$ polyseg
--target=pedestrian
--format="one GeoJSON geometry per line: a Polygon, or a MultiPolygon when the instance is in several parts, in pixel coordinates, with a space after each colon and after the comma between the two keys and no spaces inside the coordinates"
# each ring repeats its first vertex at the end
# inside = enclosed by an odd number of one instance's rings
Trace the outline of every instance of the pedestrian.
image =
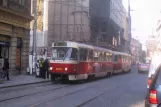
{"type": "Polygon", "coordinates": [[[0,70],[3,70],[4,64],[4,60],[2,56],[0,54],[0,70]]]}
{"type": "Polygon", "coordinates": [[[40,78],[43,78],[44,74],[44,69],[43,64],[44,66],[43,62],[44,64],[44,59],[42,57],[39,62],[40,72],[40,78]]]}
{"type": "Polygon", "coordinates": [[[8,58],[5,58],[4,62],[4,66],[3,69],[5,73],[4,78],[7,77],[7,80],[9,80],[9,63],[8,58]]]}
{"type": "Polygon", "coordinates": [[[40,77],[40,69],[39,64],[39,60],[37,60],[36,67],[36,77],[40,77]]]}
{"type": "Polygon", "coordinates": [[[46,78],[46,75],[48,79],[49,77],[49,63],[47,58],[44,63],[44,78],[46,78]]]}

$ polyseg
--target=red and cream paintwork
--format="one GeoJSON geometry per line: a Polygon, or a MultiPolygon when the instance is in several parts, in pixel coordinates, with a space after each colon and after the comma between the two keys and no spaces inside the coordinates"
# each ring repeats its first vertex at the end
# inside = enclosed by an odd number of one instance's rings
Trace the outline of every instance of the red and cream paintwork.
{"type": "MultiPolygon", "coordinates": [[[[68,45],[66,46],[77,48],[79,52],[80,47],[81,48],[84,48],[99,52],[105,52],[110,53],[111,57],[112,58],[108,61],[96,61],[92,60],[92,61],[89,60],[85,61],[81,61],[81,60],[76,61],[68,60],[70,61],[62,60],[50,60],[50,74],[53,75],[57,74],[60,75],[64,75],[68,76],[68,79],[71,80],[81,80],[86,79],[91,76],[97,77],[106,76],[108,74],[112,74],[113,70],[112,53],[112,51],[107,49],[96,47],[84,44],[72,42],[67,42],[68,45]]],[[[52,47],[54,47],[53,45],[52,47]]]]}
{"type": "Polygon", "coordinates": [[[131,65],[132,57],[128,54],[119,52],[113,51],[113,56],[114,60],[113,58],[114,69],[114,73],[116,73],[127,72],[131,70],[131,65]]]}

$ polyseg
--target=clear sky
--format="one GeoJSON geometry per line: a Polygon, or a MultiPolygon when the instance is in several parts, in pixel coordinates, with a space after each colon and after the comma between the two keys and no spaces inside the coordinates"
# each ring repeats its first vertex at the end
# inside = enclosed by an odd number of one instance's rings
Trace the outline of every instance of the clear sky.
{"type": "MultiPolygon", "coordinates": [[[[154,32],[156,25],[158,18],[159,20],[159,15],[161,8],[161,0],[130,0],[131,4],[131,9],[135,11],[131,11],[132,21],[132,37],[137,38],[139,39],[141,43],[145,44],[145,42],[149,35],[152,35],[153,31],[154,32]],[[160,8],[159,6],[160,4],[160,8]]],[[[123,5],[127,7],[128,0],[123,0],[123,5]]]]}
{"type": "Polygon", "coordinates": [[[160,4],[161,2],[161,0],[131,0],[131,9],[135,11],[131,11],[132,21],[132,36],[136,38],[137,36],[139,40],[144,44],[149,35],[151,35],[155,32],[155,28],[157,23],[157,21],[159,17],[160,9],[161,9],[158,4],[160,4]]]}

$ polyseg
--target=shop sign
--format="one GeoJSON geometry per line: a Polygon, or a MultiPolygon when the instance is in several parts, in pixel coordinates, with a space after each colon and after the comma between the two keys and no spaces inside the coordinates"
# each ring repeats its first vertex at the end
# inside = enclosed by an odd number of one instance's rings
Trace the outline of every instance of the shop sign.
{"type": "Polygon", "coordinates": [[[11,44],[9,42],[1,41],[0,42],[0,46],[9,46],[11,44]]]}
{"type": "Polygon", "coordinates": [[[2,41],[9,42],[10,40],[10,38],[6,36],[1,36],[0,34],[0,41],[2,41]]]}
{"type": "Polygon", "coordinates": [[[3,46],[9,46],[10,45],[10,41],[9,43],[10,39],[8,36],[6,36],[0,35],[0,45],[3,46]]]}

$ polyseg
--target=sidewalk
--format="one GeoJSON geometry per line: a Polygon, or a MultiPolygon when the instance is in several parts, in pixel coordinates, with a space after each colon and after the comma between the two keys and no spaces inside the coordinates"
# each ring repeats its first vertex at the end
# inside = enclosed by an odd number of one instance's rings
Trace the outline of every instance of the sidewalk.
{"type": "Polygon", "coordinates": [[[31,75],[19,75],[17,76],[10,76],[10,80],[8,81],[5,79],[4,83],[0,84],[0,88],[4,88],[18,86],[32,84],[40,83],[45,82],[49,82],[50,80],[50,79],[36,78],[35,76],[31,75]]]}

